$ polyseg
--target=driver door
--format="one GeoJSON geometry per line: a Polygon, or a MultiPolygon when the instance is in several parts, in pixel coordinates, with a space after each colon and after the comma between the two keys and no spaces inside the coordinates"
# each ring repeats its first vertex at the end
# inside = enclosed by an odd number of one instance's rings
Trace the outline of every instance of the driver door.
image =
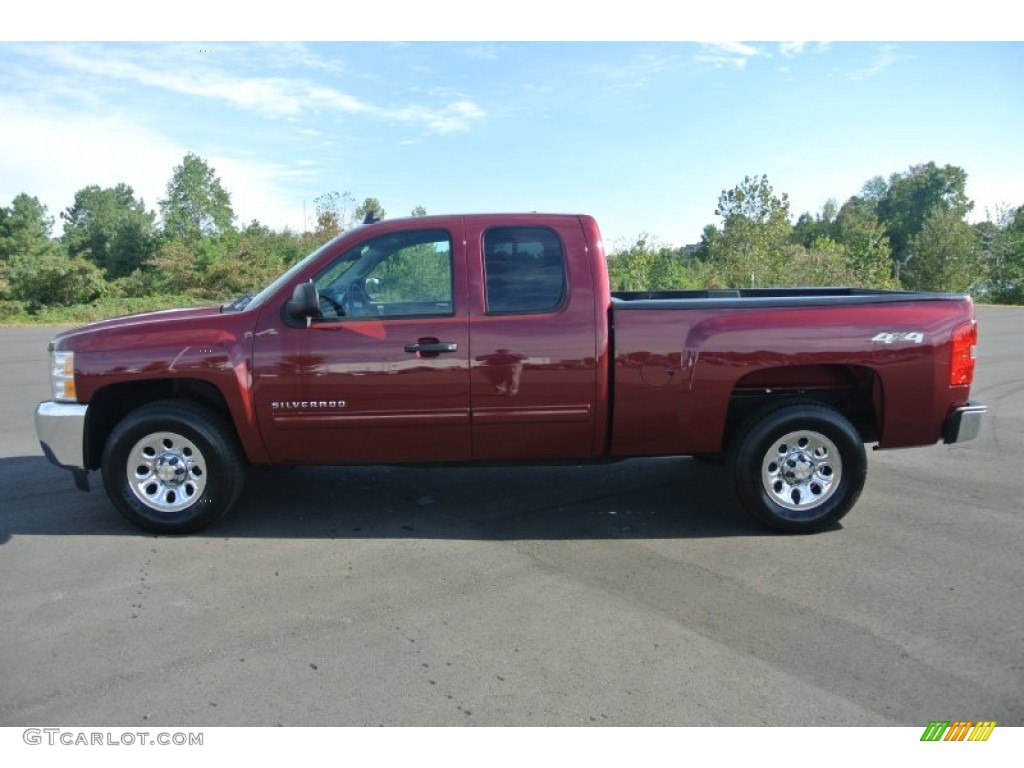
{"type": "Polygon", "coordinates": [[[384,233],[343,251],[312,279],[320,295],[320,315],[303,328],[287,322],[282,311],[265,310],[255,339],[254,384],[257,418],[273,461],[324,464],[465,460],[471,457],[469,401],[469,329],[461,226],[384,233]]]}

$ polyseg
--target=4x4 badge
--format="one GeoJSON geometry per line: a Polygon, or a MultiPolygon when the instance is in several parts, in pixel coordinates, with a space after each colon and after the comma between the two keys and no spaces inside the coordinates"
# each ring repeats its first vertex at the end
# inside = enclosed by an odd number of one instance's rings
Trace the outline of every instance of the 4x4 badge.
{"type": "Polygon", "coordinates": [[[924,339],[924,333],[917,331],[911,332],[882,332],[875,335],[870,341],[885,344],[891,344],[897,341],[903,341],[912,342],[918,344],[923,343],[924,339]]]}

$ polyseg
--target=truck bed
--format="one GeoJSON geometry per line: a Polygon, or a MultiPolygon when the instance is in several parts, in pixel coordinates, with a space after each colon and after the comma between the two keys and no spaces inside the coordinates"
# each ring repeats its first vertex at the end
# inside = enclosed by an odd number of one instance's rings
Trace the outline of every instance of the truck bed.
{"type": "Polygon", "coordinates": [[[614,306],[618,309],[656,310],[669,309],[728,309],[762,307],[851,305],[943,300],[964,300],[962,294],[835,287],[807,287],[799,288],[703,289],[699,290],[645,291],[613,291],[611,295],[614,306]]]}
{"type": "Polygon", "coordinates": [[[881,447],[902,447],[937,442],[952,402],[967,401],[967,388],[954,392],[948,381],[953,331],[971,321],[973,310],[970,298],[955,294],[839,288],[779,289],[703,290],[613,293],[611,314],[615,356],[613,380],[615,399],[612,452],[617,455],[710,454],[721,452],[729,428],[728,417],[776,397],[812,397],[847,412],[873,414],[857,423],[866,442],[878,442],[881,447]]]}

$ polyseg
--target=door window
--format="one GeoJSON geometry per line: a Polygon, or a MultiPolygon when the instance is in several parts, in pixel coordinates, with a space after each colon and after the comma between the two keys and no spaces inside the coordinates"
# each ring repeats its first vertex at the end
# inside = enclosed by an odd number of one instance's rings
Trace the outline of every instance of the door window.
{"type": "Polygon", "coordinates": [[[500,227],[487,230],[484,235],[484,258],[486,314],[524,314],[553,312],[561,306],[565,297],[565,269],[562,245],[554,231],[542,227],[500,227]]]}
{"type": "Polygon", "coordinates": [[[320,298],[321,321],[365,317],[373,318],[448,316],[453,315],[453,274],[451,237],[446,230],[424,230],[386,235],[367,241],[344,252],[314,279],[320,298]]]}

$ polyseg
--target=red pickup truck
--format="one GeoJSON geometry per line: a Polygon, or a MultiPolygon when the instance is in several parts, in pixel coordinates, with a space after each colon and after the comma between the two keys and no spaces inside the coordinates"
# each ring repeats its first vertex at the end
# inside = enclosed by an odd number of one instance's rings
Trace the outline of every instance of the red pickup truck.
{"type": "Polygon", "coordinates": [[[194,532],[222,516],[239,498],[247,465],[510,462],[596,462],[618,458],[678,455],[723,459],[740,504],[757,520],[778,530],[806,532],[832,525],[854,505],[866,478],[865,442],[889,449],[975,438],[987,408],[969,401],[977,333],[971,298],[959,295],[844,289],[770,289],[611,293],[600,229],[589,216],[516,214],[417,217],[365,224],[323,245],[258,294],[218,307],[165,311],[103,321],[58,334],[51,344],[52,400],[39,405],[34,419],[43,451],[53,463],[72,470],[79,487],[88,489],[88,471],[99,469],[110,500],[129,520],[153,532],[194,532]]]}

